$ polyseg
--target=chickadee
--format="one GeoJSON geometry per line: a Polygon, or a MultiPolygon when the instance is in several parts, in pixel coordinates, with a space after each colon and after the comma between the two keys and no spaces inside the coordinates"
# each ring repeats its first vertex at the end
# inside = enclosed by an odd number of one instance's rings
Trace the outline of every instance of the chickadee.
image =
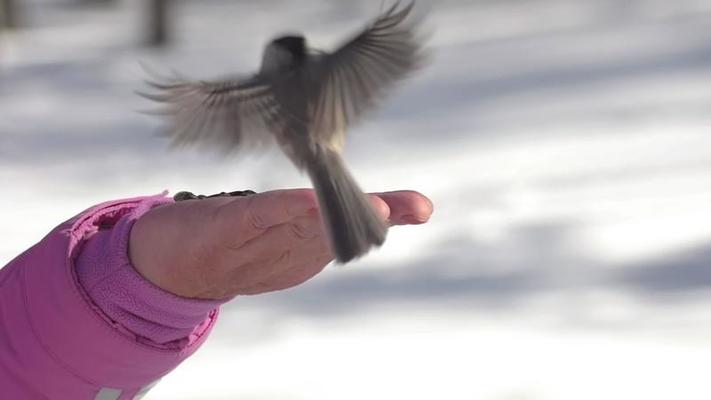
{"type": "Polygon", "coordinates": [[[363,30],[331,53],[310,49],[302,35],[283,36],[271,41],[264,51],[260,72],[250,77],[239,77],[225,80],[192,82],[174,78],[161,82],[147,82],[158,92],[141,94],[147,98],[166,104],[160,113],[168,117],[170,124],[168,131],[175,144],[215,145],[227,152],[273,136],[283,151],[299,170],[306,170],[316,190],[322,217],[329,234],[332,250],[338,262],[345,263],[368,252],[372,246],[380,246],[386,238],[387,229],[348,170],[341,156],[347,128],[359,119],[387,90],[422,64],[423,54],[415,23],[406,20],[415,2],[401,8],[398,1],[363,30]]]}

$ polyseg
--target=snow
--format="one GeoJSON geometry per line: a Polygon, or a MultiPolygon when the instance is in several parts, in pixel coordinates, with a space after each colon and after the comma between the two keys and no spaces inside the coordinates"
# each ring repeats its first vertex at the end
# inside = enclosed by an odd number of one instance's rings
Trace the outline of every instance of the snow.
{"type": "MultiPolygon", "coordinates": [[[[448,1],[428,3],[433,62],[425,71],[392,95],[382,109],[350,134],[347,158],[355,176],[370,192],[411,187],[433,198],[437,211],[428,225],[393,229],[384,248],[345,268],[331,268],[306,285],[285,292],[238,299],[224,308],[221,320],[206,347],[152,389],[147,399],[352,399],[371,398],[520,400],[597,399],[709,399],[711,392],[702,364],[711,354],[711,320],[708,315],[711,280],[711,135],[711,4],[707,1],[518,0],[448,1]]],[[[58,223],[97,202],[170,189],[206,193],[247,188],[261,190],[309,185],[277,152],[231,160],[194,152],[169,152],[156,131],[159,123],[136,112],[147,105],[132,92],[142,87],[140,61],[160,70],[175,69],[200,78],[254,70],[263,44],[276,32],[303,30],[316,45],[330,46],[380,8],[380,1],[220,1],[180,2],[177,11],[178,36],[172,47],[156,52],[135,45],[140,41],[140,0],[123,1],[109,7],[67,7],[68,1],[33,0],[27,4],[28,29],[0,37],[0,180],[6,193],[0,197],[0,215],[6,234],[0,246],[0,266],[33,243],[58,223]]]]}

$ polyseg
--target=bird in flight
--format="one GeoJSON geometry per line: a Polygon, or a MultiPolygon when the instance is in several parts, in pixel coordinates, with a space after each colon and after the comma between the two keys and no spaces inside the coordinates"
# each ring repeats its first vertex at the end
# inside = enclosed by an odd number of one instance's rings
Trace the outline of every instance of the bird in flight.
{"type": "Polygon", "coordinates": [[[344,263],[365,254],[373,247],[384,244],[388,227],[380,218],[348,170],[342,156],[347,129],[360,119],[397,83],[421,67],[425,58],[417,21],[410,16],[415,1],[403,6],[398,1],[382,13],[363,29],[331,52],[310,49],[303,35],[293,34],[274,39],[265,48],[260,69],[256,74],[213,81],[188,81],[178,77],[148,81],[153,91],[139,94],[164,105],[157,112],[168,120],[167,132],[175,145],[194,145],[211,147],[227,152],[247,148],[274,138],[282,150],[298,169],[307,172],[315,188],[324,225],[329,235],[332,252],[338,262],[344,263]]]}

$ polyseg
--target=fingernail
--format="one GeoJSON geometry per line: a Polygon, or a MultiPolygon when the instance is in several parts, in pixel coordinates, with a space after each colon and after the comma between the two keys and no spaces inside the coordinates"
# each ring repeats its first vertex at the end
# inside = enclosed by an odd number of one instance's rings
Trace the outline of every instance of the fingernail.
{"type": "Polygon", "coordinates": [[[427,219],[424,219],[420,217],[418,217],[414,215],[404,215],[400,218],[408,224],[414,224],[412,225],[421,224],[427,222],[427,219]]]}

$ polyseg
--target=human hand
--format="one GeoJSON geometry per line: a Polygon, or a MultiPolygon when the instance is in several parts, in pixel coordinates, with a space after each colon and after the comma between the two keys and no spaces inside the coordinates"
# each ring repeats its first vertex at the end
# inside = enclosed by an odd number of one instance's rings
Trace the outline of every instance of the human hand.
{"type": "MultiPolygon", "coordinates": [[[[129,241],[129,256],[134,267],[142,276],[163,289],[183,297],[209,299],[227,299],[237,295],[249,295],[284,289],[303,283],[319,273],[332,259],[327,236],[323,230],[314,191],[309,189],[293,189],[266,192],[245,197],[222,197],[183,201],[157,207],[144,214],[133,226],[129,241]]],[[[392,225],[422,224],[428,220],[433,210],[432,201],[415,191],[395,191],[370,195],[372,203],[382,218],[392,225]]]]}

